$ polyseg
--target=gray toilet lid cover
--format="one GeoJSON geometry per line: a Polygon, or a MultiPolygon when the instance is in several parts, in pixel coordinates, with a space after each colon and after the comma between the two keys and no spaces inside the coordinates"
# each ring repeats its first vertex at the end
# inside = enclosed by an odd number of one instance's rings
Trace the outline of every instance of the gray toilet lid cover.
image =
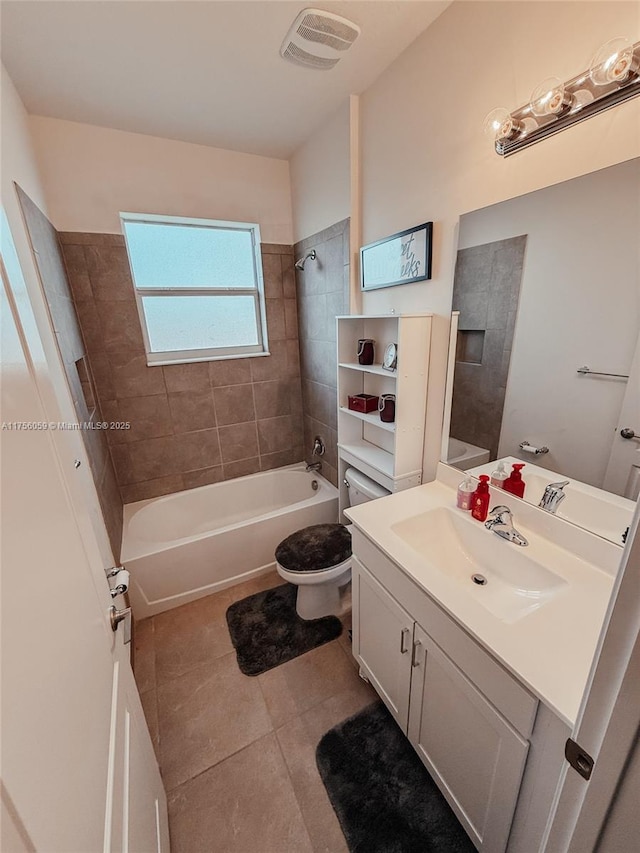
{"type": "Polygon", "coordinates": [[[302,572],[319,570],[333,567],[346,560],[351,556],[351,534],[345,525],[338,523],[326,523],[306,527],[290,535],[277,546],[275,553],[276,560],[285,570],[302,572]]]}

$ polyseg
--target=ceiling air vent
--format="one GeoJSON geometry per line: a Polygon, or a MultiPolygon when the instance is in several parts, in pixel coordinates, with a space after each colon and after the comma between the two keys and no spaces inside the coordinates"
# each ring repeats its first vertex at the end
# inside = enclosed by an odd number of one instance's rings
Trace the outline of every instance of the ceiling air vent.
{"type": "Polygon", "coordinates": [[[318,9],[305,9],[298,15],[283,41],[280,51],[281,57],[304,67],[323,70],[328,70],[334,67],[345,52],[353,43],[360,33],[360,28],[352,22],[340,16],[318,9]]]}

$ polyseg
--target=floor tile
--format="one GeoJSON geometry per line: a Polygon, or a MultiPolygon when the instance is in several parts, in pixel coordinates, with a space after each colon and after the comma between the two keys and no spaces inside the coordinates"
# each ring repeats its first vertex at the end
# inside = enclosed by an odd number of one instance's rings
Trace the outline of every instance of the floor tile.
{"type": "Polygon", "coordinates": [[[171,848],[174,853],[202,853],[207,850],[222,853],[312,853],[313,849],[298,806],[286,766],[274,734],[269,734],[206,772],[182,785],[168,795],[171,832],[171,848]]]}
{"type": "Polygon", "coordinates": [[[258,676],[258,680],[262,689],[273,722],[274,728],[278,728],[288,720],[306,711],[323,701],[336,694],[349,689],[358,683],[359,677],[349,662],[344,651],[337,640],[322,646],[258,676]]]}
{"type": "Polygon", "coordinates": [[[277,731],[277,736],[285,758],[296,794],[315,853],[347,853],[347,845],[317,769],[315,758],[315,750],[320,739],[328,730],[375,700],[377,694],[361,680],[361,685],[356,685],[353,689],[342,692],[320,704],[304,714],[291,720],[277,731]]]}
{"type": "Polygon", "coordinates": [[[226,590],[219,593],[205,597],[153,617],[157,682],[162,683],[180,676],[196,667],[214,660],[230,653],[233,649],[226,623],[225,613],[232,600],[226,590]]]}
{"type": "Polygon", "coordinates": [[[238,669],[234,653],[198,667],[175,679],[159,684],[158,691],[161,767],[166,787],[170,790],[212,766],[272,730],[272,723],[257,680],[243,675],[238,669]]]}
{"type": "Polygon", "coordinates": [[[134,673],[139,692],[142,693],[156,686],[155,663],[155,648],[154,625],[151,617],[143,620],[135,622],[133,634],[133,645],[134,673]]]}
{"type": "Polygon", "coordinates": [[[240,600],[261,591],[273,588],[286,582],[279,576],[274,568],[274,570],[232,587],[227,590],[233,602],[240,600]]]}
{"type": "Polygon", "coordinates": [[[153,689],[140,694],[140,698],[148,728],[158,763],[160,763],[159,734],[157,691],[153,689]]]}

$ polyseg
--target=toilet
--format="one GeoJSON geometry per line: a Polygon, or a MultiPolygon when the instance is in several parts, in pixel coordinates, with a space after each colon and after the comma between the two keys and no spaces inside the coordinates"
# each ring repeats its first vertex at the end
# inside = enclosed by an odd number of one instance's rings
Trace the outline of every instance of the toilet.
{"type": "MultiPolygon", "coordinates": [[[[296,599],[296,610],[301,619],[310,620],[329,615],[339,615],[343,609],[341,602],[341,592],[351,579],[351,536],[348,525],[337,523],[310,525],[295,532],[281,542],[276,548],[275,555],[277,572],[282,578],[298,587],[296,599]]],[[[354,506],[391,493],[355,468],[348,468],[345,474],[349,506],[354,506]]]]}

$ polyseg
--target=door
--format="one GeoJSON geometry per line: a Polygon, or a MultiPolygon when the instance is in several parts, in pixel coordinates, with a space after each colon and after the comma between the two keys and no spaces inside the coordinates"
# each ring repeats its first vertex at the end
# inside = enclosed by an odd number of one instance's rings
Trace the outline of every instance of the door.
{"type": "MultiPolygon", "coordinates": [[[[100,567],[91,564],[77,523],[66,482],[66,471],[73,467],[73,459],[61,458],[45,425],[49,420],[38,392],[28,346],[3,264],[0,314],[2,322],[2,614],[2,806],[11,813],[6,832],[18,832],[25,848],[50,852],[169,851],[166,800],[120,632],[113,634],[108,617],[111,598],[103,571],[101,584],[95,581],[100,567]]],[[[10,850],[3,823],[1,848],[10,850]]]]}
{"type": "Polygon", "coordinates": [[[414,623],[412,618],[364,568],[354,556],[352,577],[353,585],[353,612],[354,652],[365,674],[385,703],[395,720],[406,735],[407,729],[411,672],[411,657],[414,623]]]}
{"type": "Polygon", "coordinates": [[[411,742],[478,849],[494,853],[505,851],[528,750],[528,742],[522,738],[417,624],[415,630],[416,653],[414,657],[408,734],[411,742]]]}

